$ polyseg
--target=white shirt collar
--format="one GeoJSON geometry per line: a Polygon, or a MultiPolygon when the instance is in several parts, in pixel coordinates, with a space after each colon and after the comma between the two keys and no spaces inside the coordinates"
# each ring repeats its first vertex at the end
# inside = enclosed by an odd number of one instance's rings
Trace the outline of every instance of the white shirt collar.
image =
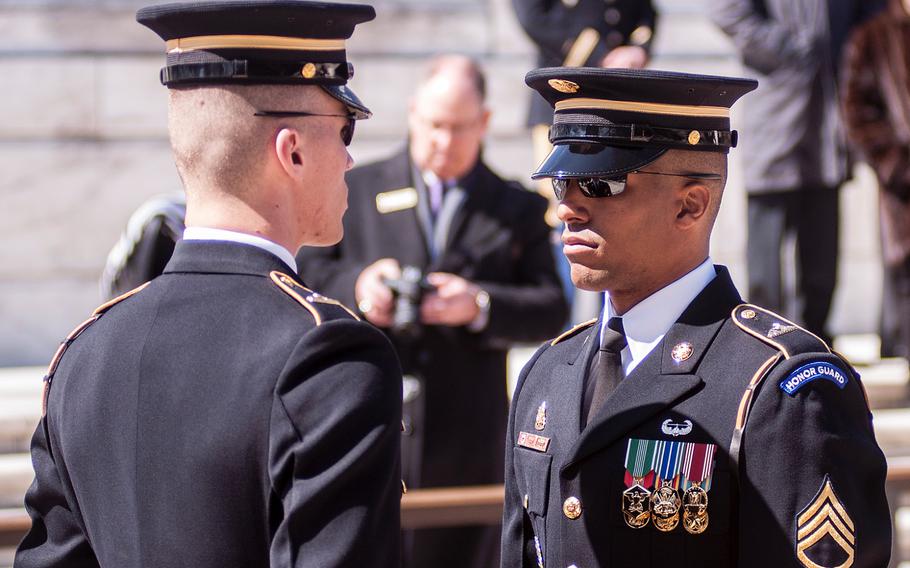
{"type": "MultiPolygon", "coordinates": [[[[628,346],[621,352],[626,376],[644,359],[663,338],[666,333],[703,289],[715,278],[716,271],[710,257],[690,272],[641,301],[621,316],[628,346]]],[[[602,327],[606,325],[609,318],[616,315],[608,294],[605,294],[604,311],[602,322],[602,327]]]]}
{"type": "Polygon", "coordinates": [[[202,227],[189,227],[184,230],[183,240],[196,240],[233,242],[257,247],[266,251],[277,257],[297,273],[297,264],[294,256],[284,247],[270,240],[257,236],[239,232],[221,229],[202,227]]]}

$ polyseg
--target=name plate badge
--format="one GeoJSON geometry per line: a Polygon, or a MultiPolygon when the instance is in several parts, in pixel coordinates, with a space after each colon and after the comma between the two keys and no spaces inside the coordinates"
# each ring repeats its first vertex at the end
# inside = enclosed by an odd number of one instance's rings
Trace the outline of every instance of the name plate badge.
{"type": "Polygon", "coordinates": [[[385,214],[412,208],[416,206],[418,202],[418,195],[416,190],[412,187],[409,187],[382,193],[376,195],[376,208],[379,213],[385,214]]]}
{"type": "Polygon", "coordinates": [[[548,448],[550,441],[549,437],[542,436],[521,431],[519,435],[518,440],[518,445],[535,451],[546,452],[548,448]]]}

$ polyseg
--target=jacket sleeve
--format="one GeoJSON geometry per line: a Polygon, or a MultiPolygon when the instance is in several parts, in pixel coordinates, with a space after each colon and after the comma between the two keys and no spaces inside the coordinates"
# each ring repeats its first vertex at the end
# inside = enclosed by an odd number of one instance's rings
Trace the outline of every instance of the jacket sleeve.
{"type": "Polygon", "coordinates": [[[331,320],[308,332],[297,346],[276,386],[270,436],[270,475],[273,494],[280,502],[281,519],[271,546],[272,568],[324,568],[353,566],[376,567],[399,567],[400,485],[401,373],[391,345],[378,330],[356,320],[331,320]]]}
{"type": "Polygon", "coordinates": [[[494,345],[540,341],[555,336],[563,328],[568,316],[568,308],[557,272],[550,237],[551,231],[544,218],[547,203],[545,199],[529,193],[528,205],[518,214],[522,222],[514,231],[516,242],[512,243],[514,274],[512,281],[477,282],[490,296],[489,322],[482,333],[484,340],[494,345]]]}
{"type": "Polygon", "coordinates": [[[49,443],[46,417],[39,424],[32,439],[31,454],[36,476],[25,496],[25,507],[32,521],[32,526],[18,547],[14,562],[15,568],[99,568],[99,564],[88,540],[68,499],[49,443]]]}
{"type": "Polygon", "coordinates": [[[882,71],[871,45],[873,28],[862,26],[854,32],[844,51],[842,76],[843,112],[848,135],[851,141],[876,172],[884,190],[904,199],[910,197],[907,193],[910,189],[910,146],[900,141],[889,116],[888,109],[881,90],[880,75],[882,71]]]}
{"type": "Polygon", "coordinates": [[[517,381],[510,408],[505,445],[505,469],[504,482],[505,490],[501,544],[501,568],[521,568],[537,566],[533,531],[525,510],[521,494],[518,487],[513,451],[515,444],[515,412],[522,385],[536,362],[547,347],[545,343],[531,358],[522,370],[517,381]]]}
{"type": "Polygon", "coordinates": [[[727,35],[731,38],[745,65],[764,74],[769,74],[780,68],[787,66],[798,66],[810,60],[817,47],[810,33],[802,29],[791,29],[763,13],[763,0],[718,0],[712,5],[711,17],[715,24],[727,35]]]}
{"type": "Polygon", "coordinates": [[[779,364],[762,383],[744,432],[740,465],[739,566],[836,566],[852,557],[854,568],[887,566],[891,548],[890,514],[884,491],[886,470],[885,459],[875,440],[870,414],[859,378],[850,366],[833,354],[797,355],[779,364]],[[813,369],[823,369],[827,373],[812,380],[806,380],[817,374],[813,369]],[[845,379],[842,387],[838,385],[833,370],[845,379]],[[788,395],[784,387],[797,390],[788,395]]]}

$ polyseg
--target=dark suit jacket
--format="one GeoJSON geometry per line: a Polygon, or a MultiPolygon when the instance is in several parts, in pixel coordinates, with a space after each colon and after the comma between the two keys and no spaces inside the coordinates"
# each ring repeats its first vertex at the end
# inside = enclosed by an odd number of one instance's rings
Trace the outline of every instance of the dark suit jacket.
{"type": "MultiPolygon", "coordinates": [[[[537,67],[553,67],[571,64],[575,66],[599,66],[600,61],[613,49],[619,46],[632,44],[640,45],[649,51],[656,22],[656,13],[650,0],[578,0],[574,2],[565,2],[561,0],[511,0],[519,23],[538,49],[537,67]],[[566,59],[580,34],[587,28],[595,30],[599,36],[596,43],[584,61],[567,63],[566,59]]],[[[548,124],[552,123],[552,108],[536,91],[533,95],[527,125],[548,124]]]]}
{"type": "Polygon", "coordinates": [[[620,384],[584,429],[579,415],[587,365],[599,341],[599,322],[538,351],[522,372],[512,404],[508,435],[503,551],[503,567],[537,566],[535,537],[547,566],[612,567],[640,566],[713,567],[799,567],[797,540],[807,546],[806,555],[822,566],[839,565],[848,557],[825,528],[837,525],[839,538],[855,543],[855,567],[885,567],[890,553],[890,516],[884,492],[885,460],[877,445],[859,376],[817,338],[754,306],[743,305],[725,269],[718,267],[718,275],[697,297],[649,355],[620,384]],[[715,443],[718,452],[708,497],[709,526],[703,534],[689,534],[681,525],[669,533],[658,531],[652,523],[638,530],[626,526],[622,512],[626,451],[629,439],[715,443]],[[826,379],[807,382],[791,396],[781,390],[794,371],[812,362],[827,363],[843,370],[846,383],[841,387],[826,379]],[[811,509],[829,479],[844,512],[826,516],[833,506],[811,509]],[[518,442],[522,432],[550,438],[545,451],[533,450],[518,442]],[[572,520],[563,511],[569,497],[580,499],[580,514],[572,520]],[[689,342],[689,358],[674,357],[674,347],[689,342]],[[546,424],[536,429],[540,405],[546,400],[546,424]],[[680,432],[666,427],[667,422],[685,425],[680,432]]]}
{"type": "Polygon", "coordinates": [[[460,183],[468,194],[452,224],[447,245],[435,262],[431,260],[415,207],[382,214],[377,209],[376,195],[403,188],[416,187],[408,154],[403,151],[390,159],[351,170],[347,179],[350,190],[348,210],[344,218],[345,235],[339,245],[327,249],[303,248],[298,255],[302,275],[316,288],[354,305],[354,282],[363,269],[378,259],[389,257],[427,272],[436,270],[454,273],[479,284],[491,297],[488,326],[479,334],[462,327],[426,326],[420,339],[412,344],[388,331],[398,351],[406,374],[414,374],[423,378],[423,422],[406,408],[408,427],[404,443],[409,451],[418,443],[423,458],[404,466],[405,481],[416,486],[463,485],[500,482],[502,478],[501,461],[507,409],[506,392],[506,349],[515,342],[541,341],[559,331],[567,315],[549,243],[549,230],[543,219],[545,200],[513,183],[505,182],[480,162],[460,183]]]}
{"type": "Polygon", "coordinates": [[[254,247],[231,243],[182,241],[162,275],[141,291],[106,310],[66,350],[50,384],[47,412],[35,434],[31,450],[37,476],[25,499],[34,524],[17,551],[15,567],[257,567],[398,566],[400,402],[400,371],[390,344],[376,329],[293,284],[302,301],[292,298],[270,276],[271,271],[291,272],[271,254],[254,247]]]}

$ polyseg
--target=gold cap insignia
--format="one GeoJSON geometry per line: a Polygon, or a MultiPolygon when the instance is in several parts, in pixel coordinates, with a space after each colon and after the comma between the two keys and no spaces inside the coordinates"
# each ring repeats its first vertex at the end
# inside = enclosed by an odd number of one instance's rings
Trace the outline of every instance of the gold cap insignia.
{"type": "Polygon", "coordinates": [[[808,557],[810,550],[814,545],[827,537],[847,554],[847,560],[837,568],[847,568],[853,565],[855,550],[855,529],[854,524],[842,503],[835,493],[830,478],[826,475],[818,494],[813,500],[799,515],[797,519],[797,557],[803,565],[809,568],[816,568],[821,566],[808,557]]]}
{"type": "Polygon", "coordinates": [[[534,425],[535,429],[539,431],[544,429],[546,425],[546,401],[543,401],[538,408],[536,416],[534,425]]]}
{"type": "Polygon", "coordinates": [[[700,142],[701,138],[700,132],[696,130],[692,130],[688,136],[688,143],[691,145],[696,145],[700,142]]]}
{"type": "Polygon", "coordinates": [[[671,354],[673,360],[678,363],[685,361],[691,357],[694,351],[692,344],[688,342],[681,342],[673,347],[671,354]]]}
{"type": "Polygon", "coordinates": [[[312,63],[306,63],[301,70],[301,74],[304,78],[309,79],[313,78],[316,74],[316,66],[312,63]]]}
{"type": "Polygon", "coordinates": [[[575,93],[579,91],[580,87],[577,83],[571,81],[559,79],[552,79],[547,82],[553,89],[563,93],[575,93]]]}

